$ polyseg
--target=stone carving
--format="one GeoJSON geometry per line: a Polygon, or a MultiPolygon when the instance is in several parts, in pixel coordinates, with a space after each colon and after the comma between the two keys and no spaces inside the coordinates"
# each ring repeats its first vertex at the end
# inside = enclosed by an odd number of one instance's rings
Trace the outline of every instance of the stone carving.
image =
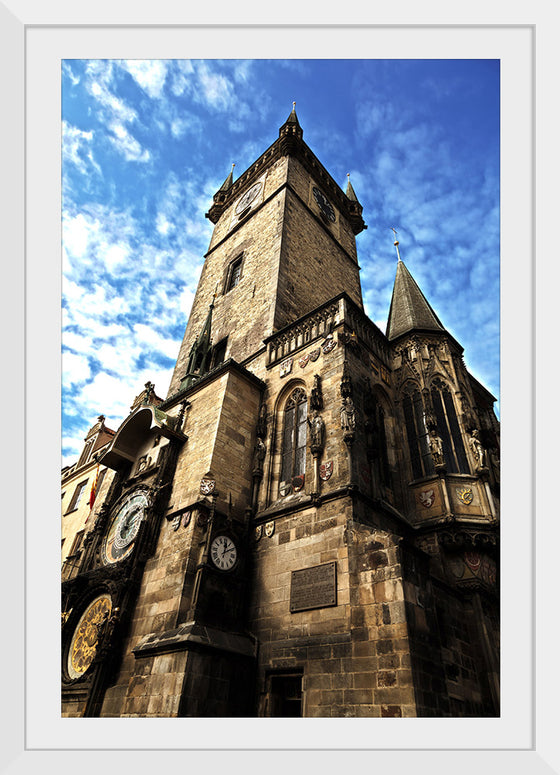
{"type": "Polygon", "coordinates": [[[474,499],[474,495],[471,487],[464,487],[462,488],[457,488],[456,490],[457,496],[460,501],[466,505],[470,505],[474,499]]]}
{"type": "Polygon", "coordinates": [[[263,463],[266,453],[266,446],[263,441],[262,438],[258,437],[254,448],[253,457],[253,475],[262,475],[263,471],[263,463]]]}
{"type": "Polygon", "coordinates": [[[147,404],[150,403],[151,398],[154,393],[155,385],[149,381],[145,383],[145,393],[143,401],[143,403],[147,404]]]}
{"type": "Polygon", "coordinates": [[[321,380],[320,376],[316,374],[314,377],[314,384],[311,390],[310,399],[310,405],[312,409],[319,410],[323,409],[323,398],[321,384],[321,380]]]}
{"type": "Polygon", "coordinates": [[[280,378],[284,377],[289,374],[292,370],[293,358],[289,358],[285,360],[280,364],[280,378]]]}
{"type": "Polygon", "coordinates": [[[462,415],[463,424],[466,430],[470,432],[476,427],[476,419],[470,407],[468,400],[464,394],[460,394],[460,399],[462,415]]]}
{"type": "Polygon", "coordinates": [[[326,354],[331,352],[335,348],[337,343],[330,332],[326,338],[322,345],[322,351],[326,354]]]}
{"type": "Polygon", "coordinates": [[[350,396],[343,398],[343,402],[341,412],[341,427],[343,431],[353,433],[355,429],[356,423],[354,404],[350,396]]]}
{"type": "Polygon", "coordinates": [[[112,640],[114,631],[120,619],[120,607],[115,607],[110,615],[107,610],[102,619],[96,624],[97,632],[97,641],[95,645],[95,660],[100,661],[106,656],[112,640]]]}
{"type": "Polygon", "coordinates": [[[144,455],[139,458],[136,473],[139,474],[144,470],[150,467],[152,463],[151,459],[148,455],[144,455]]]}
{"type": "Polygon", "coordinates": [[[419,493],[419,499],[422,505],[427,508],[430,508],[433,504],[435,500],[435,493],[433,489],[423,491],[419,493]]]}
{"type": "Polygon", "coordinates": [[[317,454],[323,451],[325,442],[325,424],[319,412],[315,409],[313,412],[311,419],[307,419],[310,429],[311,442],[310,447],[313,454],[317,454]]]}
{"type": "Polygon", "coordinates": [[[469,445],[474,457],[477,469],[484,468],[486,465],[486,452],[479,438],[479,433],[477,429],[474,429],[469,440],[469,445]]]}
{"type": "Polygon", "coordinates": [[[443,448],[442,439],[438,435],[436,429],[432,428],[430,431],[429,446],[433,461],[436,467],[444,465],[443,448]]]}
{"type": "Polygon", "coordinates": [[[319,357],[321,352],[321,348],[317,348],[315,349],[309,353],[310,361],[315,362],[319,357]]]}
{"type": "Polygon", "coordinates": [[[256,431],[257,435],[260,439],[264,439],[266,437],[267,425],[267,407],[265,403],[262,403],[260,408],[259,413],[257,424],[257,429],[256,431]]]}
{"type": "Polygon", "coordinates": [[[351,396],[353,392],[353,387],[351,379],[349,374],[347,361],[344,361],[343,370],[340,389],[343,399],[351,396]]]}

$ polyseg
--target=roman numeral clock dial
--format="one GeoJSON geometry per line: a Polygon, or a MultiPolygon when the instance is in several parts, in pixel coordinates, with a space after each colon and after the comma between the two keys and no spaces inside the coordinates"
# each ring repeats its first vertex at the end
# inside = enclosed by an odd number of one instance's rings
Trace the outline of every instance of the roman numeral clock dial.
{"type": "Polygon", "coordinates": [[[223,571],[228,571],[233,569],[237,561],[237,548],[234,542],[229,536],[223,535],[219,535],[214,538],[211,544],[210,551],[210,556],[213,563],[217,568],[223,571]]]}

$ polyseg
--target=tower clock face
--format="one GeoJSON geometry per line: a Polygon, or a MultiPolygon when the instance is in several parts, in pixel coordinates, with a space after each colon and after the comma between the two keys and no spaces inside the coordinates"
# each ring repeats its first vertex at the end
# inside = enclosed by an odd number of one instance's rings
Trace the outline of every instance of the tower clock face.
{"type": "Polygon", "coordinates": [[[329,221],[334,222],[336,218],[334,209],[330,202],[325,196],[317,187],[313,187],[313,194],[314,198],[323,214],[329,221]]]}
{"type": "Polygon", "coordinates": [[[235,208],[235,214],[238,215],[249,207],[255,199],[259,193],[262,187],[262,182],[258,182],[247,190],[238,202],[235,208]]]}
{"type": "Polygon", "coordinates": [[[229,571],[234,567],[237,561],[237,548],[234,542],[229,536],[223,535],[219,535],[214,538],[211,544],[210,553],[212,561],[217,568],[224,571],[229,571]]]}
{"type": "Polygon", "coordinates": [[[112,608],[111,596],[104,593],[91,602],[82,615],[74,631],[68,652],[67,671],[70,678],[76,679],[82,676],[90,666],[95,656],[98,642],[104,624],[109,618],[112,608]]]}
{"type": "Polygon", "coordinates": [[[146,514],[150,502],[145,492],[137,492],[129,496],[120,506],[112,518],[103,548],[103,560],[109,564],[117,562],[128,556],[131,552],[141,523],[146,514]]]}

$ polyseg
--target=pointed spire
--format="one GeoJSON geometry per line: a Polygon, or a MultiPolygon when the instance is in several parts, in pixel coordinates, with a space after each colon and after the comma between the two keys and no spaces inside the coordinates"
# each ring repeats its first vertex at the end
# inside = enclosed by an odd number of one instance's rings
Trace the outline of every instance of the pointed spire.
{"type": "Polygon", "coordinates": [[[210,346],[211,340],[212,312],[214,308],[214,302],[216,294],[214,294],[211,304],[209,306],[209,311],[204,326],[197,339],[197,347],[199,351],[202,351],[206,354],[210,346]]]}
{"type": "Polygon", "coordinates": [[[350,180],[350,173],[347,173],[347,179],[348,179],[345,193],[348,199],[352,201],[358,202],[358,200],[350,180]]]}
{"type": "Polygon", "coordinates": [[[287,123],[295,124],[298,126],[300,126],[297,116],[295,106],[296,108],[296,103],[294,100],[292,110],[286,122],[287,123]]]}
{"type": "Polygon", "coordinates": [[[192,346],[189,356],[186,373],[180,387],[188,387],[199,378],[208,372],[210,366],[210,362],[212,350],[212,339],[211,335],[212,321],[212,313],[216,296],[216,291],[211,302],[206,320],[202,329],[192,346]]]}
{"type": "Polygon", "coordinates": [[[444,327],[403,262],[398,251],[398,240],[394,241],[397,248],[398,261],[395,280],[389,313],[386,333],[388,340],[393,340],[406,333],[416,330],[445,331],[444,327]]]}
{"type": "Polygon", "coordinates": [[[218,191],[223,192],[227,191],[231,186],[233,183],[233,172],[235,165],[233,162],[231,171],[222,185],[218,190],[218,191]]]}
{"type": "Polygon", "coordinates": [[[279,137],[295,137],[302,139],[303,135],[303,131],[300,125],[295,108],[296,104],[294,100],[292,110],[285,123],[280,128],[279,133],[279,137]]]}

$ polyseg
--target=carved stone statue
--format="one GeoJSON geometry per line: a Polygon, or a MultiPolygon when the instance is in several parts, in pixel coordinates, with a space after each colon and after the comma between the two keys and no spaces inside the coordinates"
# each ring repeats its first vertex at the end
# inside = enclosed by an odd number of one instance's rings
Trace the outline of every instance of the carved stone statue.
{"type": "Polygon", "coordinates": [[[265,403],[262,403],[260,409],[257,424],[257,435],[259,439],[263,439],[266,437],[267,421],[267,407],[265,403]]]}
{"type": "Polygon", "coordinates": [[[429,446],[433,461],[435,466],[440,466],[444,465],[443,446],[442,440],[437,433],[435,428],[430,429],[429,446]]]}
{"type": "Polygon", "coordinates": [[[311,388],[310,404],[313,409],[318,410],[322,409],[323,405],[323,400],[320,377],[319,375],[314,375],[314,384],[312,390],[311,388]]]}
{"type": "Polygon", "coordinates": [[[118,623],[120,616],[120,608],[116,607],[110,615],[107,610],[104,614],[102,619],[96,624],[97,632],[97,641],[95,645],[96,655],[96,659],[99,660],[105,657],[110,646],[114,631],[118,623]]]}
{"type": "Polygon", "coordinates": [[[341,412],[341,428],[346,432],[354,432],[356,423],[355,414],[355,410],[353,402],[350,397],[344,397],[341,412]]]}
{"type": "Polygon", "coordinates": [[[310,428],[311,442],[311,452],[320,452],[323,450],[325,441],[325,424],[321,416],[317,410],[314,410],[312,418],[307,420],[310,428]]]}
{"type": "Polygon", "coordinates": [[[258,437],[254,448],[253,457],[253,474],[262,474],[263,470],[263,463],[266,453],[266,446],[263,441],[262,438],[258,437]]]}
{"type": "Polygon", "coordinates": [[[486,466],[486,452],[479,438],[479,433],[477,429],[474,429],[469,440],[469,445],[473,454],[478,469],[486,466]]]}

